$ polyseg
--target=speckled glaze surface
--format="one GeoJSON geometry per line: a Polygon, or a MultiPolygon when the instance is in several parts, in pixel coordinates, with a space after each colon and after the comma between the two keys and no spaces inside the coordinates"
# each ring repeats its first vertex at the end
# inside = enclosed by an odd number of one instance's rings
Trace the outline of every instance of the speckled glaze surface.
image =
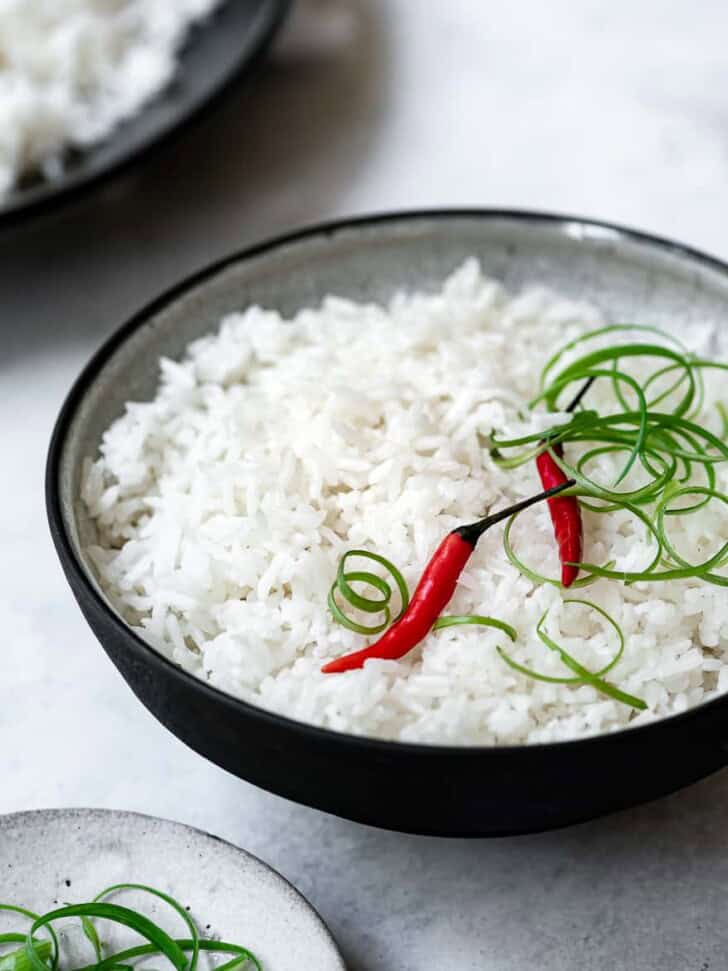
{"type": "MultiPolygon", "coordinates": [[[[250,948],[262,962],[264,971],[299,971],[304,967],[324,971],[345,971],[344,963],[325,925],[307,901],[282,877],[258,859],[228,843],[184,825],[134,813],[87,809],[64,809],[0,815],[0,863],[2,875],[1,900],[17,903],[43,913],[58,901],[73,902],[92,899],[103,887],[120,882],[136,882],[151,885],[175,897],[189,910],[204,935],[228,940],[250,948]]],[[[186,936],[165,905],[146,895],[126,899],[177,936],[186,936]]],[[[123,947],[135,939],[133,934],[122,938],[114,931],[114,943],[123,947]]],[[[110,927],[104,924],[102,936],[107,941],[110,927]]],[[[74,950],[82,941],[71,940],[74,950]]]]}
{"type": "Polygon", "coordinates": [[[728,324],[728,267],[681,245],[603,223],[535,213],[478,210],[395,214],[326,225],[264,244],[217,264],[159,298],[118,331],[87,366],[70,393],[59,418],[49,452],[46,485],[51,530],[63,567],[84,613],[103,646],[139,698],[178,737],[231,772],[289,798],[363,822],[411,832],[444,835],[503,835],[545,829],[581,820],[665,794],[717,770],[728,762],[728,699],[724,697],[677,716],[635,729],[561,744],[495,748],[415,745],[358,738],[317,728],[266,712],[233,698],[188,675],[140,641],[106,604],[82,549],[96,538],[79,497],[82,460],[96,455],[102,433],[130,401],[154,397],[160,356],[179,358],[188,342],[214,329],[225,312],[255,303],[289,314],[332,293],[362,301],[382,301],[403,288],[431,290],[468,256],[478,256],[484,270],[515,291],[527,283],[543,283],[570,297],[595,303],[611,320],[660,325],[678,318],[685,327],[728,324]]]}

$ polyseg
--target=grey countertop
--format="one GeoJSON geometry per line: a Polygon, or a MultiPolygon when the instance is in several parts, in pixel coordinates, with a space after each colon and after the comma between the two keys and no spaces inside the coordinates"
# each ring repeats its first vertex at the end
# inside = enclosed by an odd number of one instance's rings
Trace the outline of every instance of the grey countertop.
{"type": "Polygon", "coordinates": [[[240,782],[199,758],[159,727],[133,697],[98,647],[72,600],[50,545],[43,506],[43,462],[51,424],[69,384],[93,349],[133,310],[190,271],[235,248],[294,226],[347,213],[430,205],[497,205],[569,211],[638,225],[728,257],[728,62],[725,56],[728,9],[722,2],[674,0],[551,0],[489,0],[302,0],[256,84],[241,84],[199,124],[129,172],[64,208],[0,234],[0,432],[5,458],[0,486],[0,688],[0,813],[38,807],[87,805],[133,809],[192,823],[244,846],[284,872],[323,912],[354,971],[424,971],[429,968],[564,971],[716,971],[727,966],[728,776],[725,772],[659,803],[553,834],[494,841],[439,841],[379,832],[299,807],[240,782]]]}

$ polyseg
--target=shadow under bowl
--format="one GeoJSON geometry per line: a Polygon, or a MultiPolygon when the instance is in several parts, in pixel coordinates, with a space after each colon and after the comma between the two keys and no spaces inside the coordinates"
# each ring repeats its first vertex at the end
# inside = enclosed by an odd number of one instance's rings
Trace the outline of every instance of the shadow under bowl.
{"type": "Polygon", "coordinates": [[[290,314],[332,292],[359,301],[385,301],[402,288],[432,290],[468,256],[477,256],[485,272],[515,291],[527,283],[542,282],[569,297],[596,303],[609,319],[661,326],[677,319],[684,325],[728,325],[728,266],[686,247],[621,228],[582,219],[533,213],[474,210],[406,213],[371,217],[318,227],[246,250],[192,277],[153,303],[120,329],[92,359],[68,395],[54,431],[47,466],[47,505],[52,534],[64,571],[89,625],[137,697],[168,729],[196,751],[241,778],[290,799],[361,822],[395,830],[433,835],[490,836],[539,831],[587,819],[663,795],[716,771],[728,762],[728,696],[643,727],[570,742],[511,747],[452,747],[381,741],[321,729],[262,710],[217,690],[174,665],[137,637],[105,600],[84,550],[95,534],[79,496],[82,461],[97,454],[103,432],[131,400],[150,400],[156,392],[159,357],[179,358],[190,341],[215,329],[224,313],[256,303],[290,314]]]}

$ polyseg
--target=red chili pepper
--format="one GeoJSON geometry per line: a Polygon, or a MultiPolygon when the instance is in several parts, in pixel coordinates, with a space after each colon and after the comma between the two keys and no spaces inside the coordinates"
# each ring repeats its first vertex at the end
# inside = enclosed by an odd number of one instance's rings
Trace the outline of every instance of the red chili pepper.
{"type": "Polygon", "coordinates": [[[555,494],[574,484],[572,479],[474,523],[457,528],[447,535],[437,548],[425,569],[405,613],[377,641],[363,649],[343,656],[328,663],[321,669],[325,673],[338,673],[359,668],[370,658],[397,659],[403,656],[423,640],[454,594],[458,579],[474,550],[480,536],[491,526],[530,506],[555,494]]]}
{"type": "MultiPolygon", "coordinates": [[[[581,514],[577,498],[573,496],[559,496],[548,500],[549,510],[559,550],[559,557],[562,564],[561,581],[564,587],[569,587],[578,576],[579,568],[570,564],[581,561],[582,545],[582,525],[581,514]]],[[[542,485],[547,489],[567,482],[566,476],[549,453],[545,452],[537,457],[536,463],[542,485]]],[[[557,455],[564,454],[559,444],[552,448],[557,455]]]]}
{"type": "MultiPolygon", "coordinates": [[[[564,587],[568,587],[577,579],[579,568],[570,564],[581,561],[583,534],[582,520],[578,499],[573,496],[561,496],[547,500],[562,565],[561,582],[564,587]]],[[[566,476],[549,452],[543,452],[536,459],[537,468],[543,488],[548,489],[562,485],[568,481],[566,476]]],[[[565,411],[572,412],[577,406],[595,378],[589,378],[565,411]]],[[[554,453],[559,457],[563,456],[563,448],[559,442],[552,447],[554,453]]]]}

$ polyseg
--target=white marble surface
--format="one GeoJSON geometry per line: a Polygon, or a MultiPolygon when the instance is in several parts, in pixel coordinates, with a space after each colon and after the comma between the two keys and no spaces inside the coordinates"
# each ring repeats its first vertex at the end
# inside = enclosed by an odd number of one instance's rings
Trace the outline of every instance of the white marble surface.
{"type": "Polygon", "coordinates": [[[71,599],[48,538],[43,503],[43,461],[52,421],[70,382],[97,344],[135,308],[192,269],[245,243],[306,222],[353,212],[425,205],[498,205],[572,211],[638,225],[728,256],[728,62],[725,55],[728,7],[717,0],[550,0],[338,0],[303,0],[253,89],[243,84],[197,126],[151,159],[69,207],[0,235],[0,439],[3,444],[0,514],[0,812],[39,807],[88,805],[135,809],[192,823],[243,845],[279,868],[318,906],[339,939],[353,971],[422,971],[429,968],[567,971],[609,969],[679,971],[723,968],[728,942],[724,903],[728,876],[728,774],[724,773],[660,803],[555,834],[489,842],[434,841],[378,832],[301,808],[238,781],[186,750],[140,707],[99,649],[71,599]]]}

